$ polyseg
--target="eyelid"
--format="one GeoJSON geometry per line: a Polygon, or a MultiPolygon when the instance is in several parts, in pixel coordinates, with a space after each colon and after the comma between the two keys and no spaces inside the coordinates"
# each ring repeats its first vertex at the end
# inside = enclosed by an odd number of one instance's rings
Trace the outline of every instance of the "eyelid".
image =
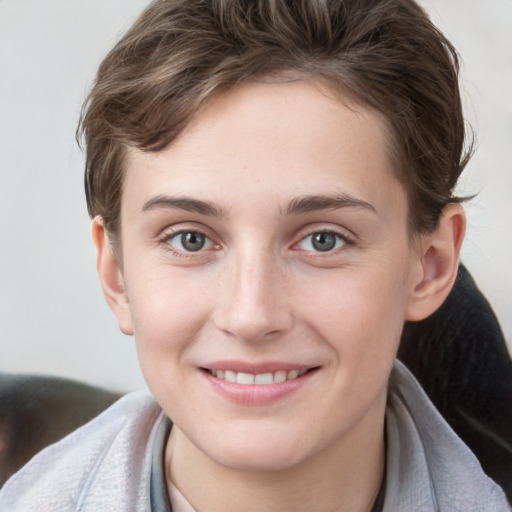
{"type": "Polygon", "coordinates": [[[179,248],[180,252],[189,253],[197,253],[202,252],[207,249],[213,245],[213,241],[207,236],[197,231],[187,230],[182,230],[184,231],[179,231],[166,239],[170,246],[176,247],[171,243],[172,240],[183,238],[183,235],[192,234],[198,235],[204,239],[204,244],[197,250],[187,250],[185,247],[182,252],[179,248]]]}
{"type": "Polygon", "coordinates": [[[347,228],[346,228],[328,223],[325,223],[315,222],[302,227],[295,232],[296,233],[293,238],[299,241],[310,235],[318,233],[328,233],[336,235],[342,238],[349,243],[356,243],[358,236],[347,228]]]}
{"type": "Polygon", "coordinates": [[[310,255],[315,258],[327,258],[345,251],[356,244],[356,235],[352,233],[348,230],[340,227],[334,227],[317,224],[319,225],[308,226],[299,230],[295,238],[296,241],[292,244],[292,249],[300,251],[310,255]],[[319,233],[325,233],[333,235],[340,238],[344,243],[339,247],[324,252],[319,251],[300,249],[299,244],[305,240],[305,239],[319,233]]]}
{"type": "Polygon", "coordinates": [[[210,234],[210,230],[200,226],[194,225],[179,224],[163,230],[162,234],[158,238],[158,243],[162,244],[169,251],[175,256],[185,258],[198,258],[203,257],[213,249],[218,249],[222,246],[216,241],[214,236],[210,234]],[[188,251],[179,249],[170,244],[171,239],[185,233],[197,233],[203,236],[209,243],[208,247],[204,247],[197,251],[188,251]]]}
{"type": "Polygon", "coordinates": [[[341,247],[347,244],[345,238],[336,233],[328,232],[314,232],[301,239],[298,243],[299,246],[307,242],[308,240],[308,245],[311,245],[312,249],[304,247],[302,248],[309,252],[316,252],[325,254],[334,252],[341,247]],[[319,249],[315,249],[315,239],[318,235],[326,235],[332,237],[334,240],[334,247],[323,250],[319,249]]]}

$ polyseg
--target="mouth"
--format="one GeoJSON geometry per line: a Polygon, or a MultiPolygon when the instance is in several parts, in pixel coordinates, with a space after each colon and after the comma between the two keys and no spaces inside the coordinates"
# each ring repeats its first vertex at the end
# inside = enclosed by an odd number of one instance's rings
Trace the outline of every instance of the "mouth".
{"type": "Polygon", "coordinates": [[[261,405],[279,402],[287,397],[292,395],[308,385],[321,368],[320,366],[310,367],[295,364],[279,363],[250,364],[246,362],[220,361],[199,368],[212,390],[232,402],[245,405],[261,405]]]}
{"type": "Polygon", "coordinates": [[[292,370],[281,369],[273,372],[257,373],[238,372],[233,370],[202,368],[204,372],[216,378],[230,383],[234,383],[244,385],[269,385],[283,383],[283,382],[296,380],[305,375],[318,369],[320,367],[312,367],[313,368],[290,369],[292,370]]]}

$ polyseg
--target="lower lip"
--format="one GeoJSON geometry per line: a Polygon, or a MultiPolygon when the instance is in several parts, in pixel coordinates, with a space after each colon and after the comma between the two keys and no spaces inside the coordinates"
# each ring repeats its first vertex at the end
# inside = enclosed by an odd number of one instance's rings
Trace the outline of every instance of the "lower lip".
{"type": "Polygon", "coordinates": [[[261,385],[254,384],[247,385],[229,382],[224,379],[220,379],[202,370],[201,373],[213,390],[222,396],[236,403],[256,405],[259,404],[266,404],[280,400],[292,394],[306,384],[318,370],[318,368],[309,371],[303,375],[294,379],[275,384],[261,385]]]}

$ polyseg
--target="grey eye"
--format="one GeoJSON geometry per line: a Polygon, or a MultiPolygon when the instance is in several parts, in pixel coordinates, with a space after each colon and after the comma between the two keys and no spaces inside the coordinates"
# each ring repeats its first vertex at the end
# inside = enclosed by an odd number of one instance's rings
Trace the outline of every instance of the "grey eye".
{"type": "Polygon", "coordinates": [[[335,247],[336,243],[336,238],[333,234],[327,233],[317,233],[312,236],[312,242],[311,240],[312,245],[316,250],[321,251],[327,251],[331,250],[335,247]]]}
{"type": "Polygon", "coordinates": [[[188,251],[199,251],[204,247],[205,243],[205,238],[202,234],[195,232],[187,232],[181,234],[181,243],[184,249],[188,251]]]}
{"type": "Polygon", "coordinates": [[[341,235],[331,232],[317,232],[309,235],[302,239],[299,245],[301,248],[307,251],[320,252],[328,252],[343,246],[346,242],[341,235]]]}
{"type": "Polygon", "coordinates": [[[184,231],[177,233],[168,240],[168,243],[177,250],[181,252],[197,252],[202,250],[211,246],[212,242],[202,233],[194,231],[184,231]]]}

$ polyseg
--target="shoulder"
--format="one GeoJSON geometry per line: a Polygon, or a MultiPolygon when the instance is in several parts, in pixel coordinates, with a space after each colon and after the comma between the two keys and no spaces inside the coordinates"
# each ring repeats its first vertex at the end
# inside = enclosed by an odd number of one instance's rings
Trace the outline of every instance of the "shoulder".
{"type": "Polygon", "coordinates": [[[57,443],[48,447],[38,454],[6,483],[0,492],[0,510],[21,511],[51,510],[61,512],[74,510],[93,511],[124,510],[123,505],[131,503],[131,510],[138,510],[132,506],[138,499],[142,503],[148,496],[152,439],[162,411],[148,391],[139,391],[125,396],[93,420],[57,443]]]}
{"type": "Polygon", "coordinates": [[[404,365],[397,361],[391,375],[386,419],[388,448],[387,459],[386,507],[391,504],[394,511],[419,510],[462,511],[467,512],[485,510],[491,512],[508,512],[510,508],[501,488],[485,475],[476,457],[451,428],[435,408],[412,374],[408,371],[404,365]]]}

